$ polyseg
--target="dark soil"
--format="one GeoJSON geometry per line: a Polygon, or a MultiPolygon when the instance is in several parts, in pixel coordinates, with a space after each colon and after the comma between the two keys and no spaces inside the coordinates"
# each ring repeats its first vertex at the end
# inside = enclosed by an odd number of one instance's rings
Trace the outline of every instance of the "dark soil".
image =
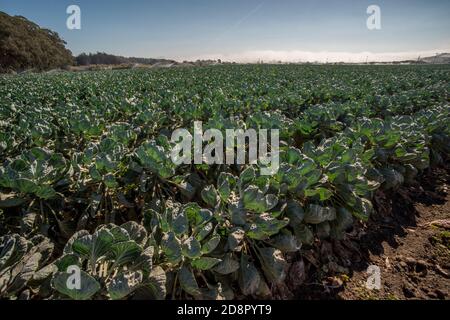
{"type": "Polygon", "coordinates": [[[351,233],[343,241],[319,242],[320,254],[313,255],[314,250],[304,252],[304,257],[307,279],[297,294],[298,299],[381,299],[385,300],[408,299],[450,299],[450,168],[437,168],[427,173],[420,179],[420,184],[404,187],[394,194],[377,193],[375,204],[377,212],[366,225],[362,225],[351,233]],[[379,267],[381,272],[381,288],[369,290],[366,285],[369,275],[366,270],[372,265],[379,267]]]}

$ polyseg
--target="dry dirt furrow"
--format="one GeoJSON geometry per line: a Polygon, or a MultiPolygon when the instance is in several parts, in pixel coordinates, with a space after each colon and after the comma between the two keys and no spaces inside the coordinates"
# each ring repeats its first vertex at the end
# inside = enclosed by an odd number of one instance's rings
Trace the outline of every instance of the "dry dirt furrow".
{"type": "Polygon", "coordinates": [[[391,203],[392,213],[387,216],[379,217],[376,222],[380,224],[378,228],[367,233],[361,240],[361,247],[365,253],[364,259],[345,284],[342,290],[336,291],[336,298],[347,299],[450,299],[450,208],[449,177],[448,170],[441,169],[427,175],[421,184],[401,191],[393,198],[391,203]],[[380,268],[381,288],[369,290],[366,285],[369,274],[364,266],[374,265],[380,268]]]}

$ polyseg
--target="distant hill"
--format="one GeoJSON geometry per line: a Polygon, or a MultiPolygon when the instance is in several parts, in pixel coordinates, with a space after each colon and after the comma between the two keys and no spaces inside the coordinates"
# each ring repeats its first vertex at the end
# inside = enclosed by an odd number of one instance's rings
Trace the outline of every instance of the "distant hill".
{"type": "Polygon", "coordinates": [[[432,57],[428,57],[420,59],[421,62],[433,64],[450,64],[450,53],[440,53],[442,54],[437,54],[437,55],[432,57]]]}
{"type": "Polygon", "coordinates": [[[40,27],[36,24],[21,16],[12,16],[0,11],[0,72],[17,71],[21,71],[29,69],[39,70],[40,71],[64,67],[73,64],[72,52],[65,48],[66,43],[61,39],[57,33],[40,27]]]}

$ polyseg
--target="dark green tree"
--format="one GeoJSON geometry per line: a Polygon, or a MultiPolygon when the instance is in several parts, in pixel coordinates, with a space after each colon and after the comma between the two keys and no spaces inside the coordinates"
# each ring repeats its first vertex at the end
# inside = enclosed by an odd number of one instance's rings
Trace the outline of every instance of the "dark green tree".
{"type": "Polygon", "coordinates": [[[68,66],[73,64],[73,57],[71,52],[65,47],[66,43],[59,36],[56,32],[46,29],[40,27],[36,24],[21,16],[10,16],[4,12],[0,12],[0,72],[5,72],[11,70],[19,71],[29,69],[41,70],[46,70],[68,66]]]}

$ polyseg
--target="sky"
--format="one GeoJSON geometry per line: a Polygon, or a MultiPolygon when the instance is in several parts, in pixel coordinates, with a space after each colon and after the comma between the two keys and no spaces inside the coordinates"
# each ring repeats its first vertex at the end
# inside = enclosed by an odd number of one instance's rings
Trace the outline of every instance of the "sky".
{"type": "Polygon", "coordinates": [[[104,52],[126,56],[162,58],[169,58],[178,60],[215,59],[244,62],[283,60],[282,61],[375,61],[409,59],[441,52],[450,52],[450,0],[208,0],[0,0],[0,10],[12,15],[22,15],[43,27],[56,31],[67,43],[68,48],[76,55],[82,52],[104,52]],[[81,10],[81,30],[69,30],[65,24],[69,16],[65,11],[69,5],[78,5],[81,10]],[[381,11],[381,30],[371,30],[367,29],[368,5],[377,5],[381,11]]]}

